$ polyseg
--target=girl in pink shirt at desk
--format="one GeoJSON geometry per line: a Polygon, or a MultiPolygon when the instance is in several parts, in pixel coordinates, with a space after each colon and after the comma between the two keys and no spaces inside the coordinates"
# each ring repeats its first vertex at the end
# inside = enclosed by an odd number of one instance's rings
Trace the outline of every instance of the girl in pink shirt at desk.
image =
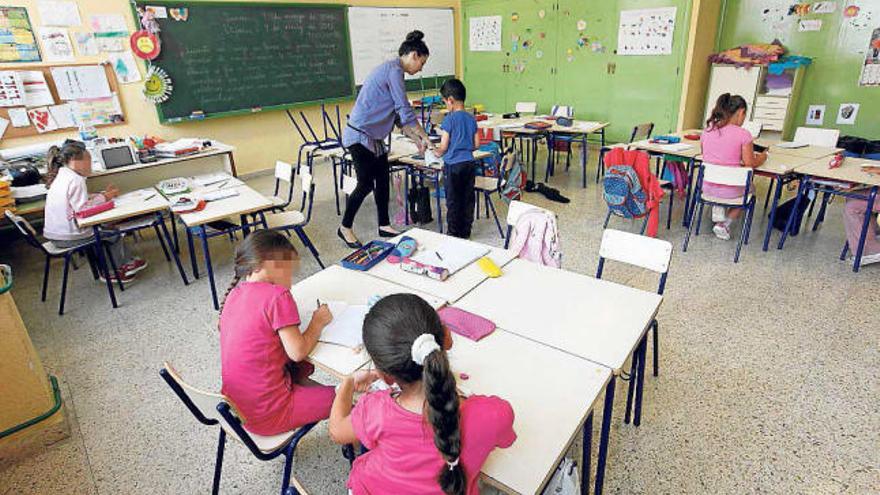
{"type": "Polygon", "coordinates": [[[314,348],[323,329],[333,319],[327,305],[321,305],[314,313],[306,331],[300,332],[300,316],[290,290],[299,261],[299,255],[286,237],[275,231],[262,230],[251,233],[237,248],[235,255],[235,276],[223,302],[219,324],[222,373],[222,393],[230,399],[241,416],[246,429],[255,434],[268,436],[287,432],[309,423],[328,418],[335,393],[333,387],[319,385],[309,379],[315,368],[305,361],[314,348]]]}
{"type": "MultiPolygon", "coordinates": [[[[741,127],[746,118],[747,103],[741,96],[725,93],[718,98],[701,138],[704,163],[724,166],[757,168],[767,160],[766,152],[757,153],[754,151],[753,138],[749,131],[741,127]]],[[[730,224],[740,216],[742,209],[713,206],[712,210],[713,232],[719,239],[730,240],[730,224]]],[[[702,195],[726,199],[740,199],[746,192],[744,187],[730,186],[703,181],[702,195]]]]}
{"type": "Polygon", "coordinates": [[[434,310],[423,299],[411,294],[398,294],[384,297],[366,315],[363,330],[364,343],[377,369],[376,374],[363,372],[345,379],[341,385],[331,413],[330,436],[339,444],[351,444],[358,441],[369,450],[354,461],[347,486],[354,495],[389,493],[410,494],[479,494],[478,480],[482,465],[496,447],[507,448],[517,439],[513,429],[514,412],[508,403],[497,397],[475,396],[460,400],[446,352],[452,345],[451,337],[434,310]],[[398,384],[400,393],[384,390],[362,395],[352,410],[353,391],[366,389],[376,376],[388,384],[398,384]]]}

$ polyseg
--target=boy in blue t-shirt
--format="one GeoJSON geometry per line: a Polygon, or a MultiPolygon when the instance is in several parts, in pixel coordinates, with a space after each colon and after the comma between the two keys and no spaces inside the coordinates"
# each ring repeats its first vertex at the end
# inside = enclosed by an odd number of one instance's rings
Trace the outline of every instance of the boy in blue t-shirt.
{"type": "Polygon", "coordinates": [[[479,147],[478,127],[474,116],[464,110],[466,88],[459,79],[448,79],[441,88],[440,93],[449,111],[441,125],[441,141],[434,153],[444,158],[444,171],[446,191],[447,217],[448,235],[469,239],[474,218],[475,195],[474,188],[477,164],[473,158],[473,151],[479,147]]]}

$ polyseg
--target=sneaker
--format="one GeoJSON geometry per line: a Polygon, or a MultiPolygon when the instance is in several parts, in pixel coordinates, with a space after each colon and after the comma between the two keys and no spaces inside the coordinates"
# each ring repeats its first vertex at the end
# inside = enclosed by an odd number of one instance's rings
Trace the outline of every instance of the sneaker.
{"type": "Polygon", "coordinates": [[[133,257],[131,261],[119,267],[119,271],[130,277],[145,269],[148,265],[147,261],[143,259],[137,257],[133,257]]]}
{"type": "Polygon", "coordinates": [[[724,222],[720,222],[715,224],[713,228],[713,232],[717,238],[727,241],[731,238],[729,230],[729,226],[724,222]]]}
{"type": "MultiPolygon", "coordinates": [[[[121,271],[111,276],[111,283],[116,283],[121,277],[122,284],[128,284],[134,281],[135,277],[131,275],[126,274],[120,270],[121,271]]],[[[102,283],[106,283],[106,279],[103,274],[99,274],[99,279],[102,283]]]]}
{"type": "MultiPolygon", "coordinates": [[[[880,263],[880,253],[874,253],[876,254],[864,255],[862,256],[860,266],[861,267],[876,263],[880,263]]],[[[849,259],[849,263],[853,266],[855,259],[852,255],[849,259]]]]}

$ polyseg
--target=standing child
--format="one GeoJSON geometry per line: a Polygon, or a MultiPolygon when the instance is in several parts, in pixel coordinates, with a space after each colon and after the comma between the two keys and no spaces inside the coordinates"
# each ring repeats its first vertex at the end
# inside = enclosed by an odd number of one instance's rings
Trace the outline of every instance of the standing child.
{"type": "Polygon", "coordinates": [[[449,79],[442,86],[440,92],[446,106],[449,110],[441,125],[441,141],[436,150],[436,155],[444,157],[444,172],[446,188],[448,235],[466,239],[470,237],[472,224],[474,219],[475,193],[474,188],[477,165],[473,157],[473,151],[478,148],[480,143],[477,124],[474,116],[464,110],[464,104],[466,97],[466,88],[459,79],[449,79]]]}
{"type": "MultiPolygon", "coordinates": [[[[755,168],[763,164],[767,158],[766,152],[758,153],[754,151],[753,138],[749,131],[741,127],[746,118],[747,103],[741,96],[725,93],[718,98],[701,138],[703,161],[710,164],[737,167],[741,166],[755,168]]],[[[730,240],[730,225],[742,213],[740,208],[726,209],[715,205],[712,209],[713,232],[719,239],[730,240]]],[[[703,181],[703,195],[727,199],[741,198],[747,192],[744,187],[722,185],[703,181]]]]}
{"type": "MultiPolygon", "coordinates": [[[[119,191],[110,184],[106,190],[96,194],[88,194],[86,179],[91,173],[91,156],[82,142],[67,139],[61,147],[52,146],[47,154],[48,172],[45,179],[48,189],[44,214],[44,236],[60,248],[74,247],[94,238],[92,230],[80,228],[76,221],[75,213],[86,208],[111,200],[119,195],[119,191]]],[[[137,257],[130,257],[126,252],[122,235],[118,233],[102,234],[102,239],[106,244],[118,268],[118,273],[110,275],[113,280],[120,279],[124,282],[133,282],[135,274],[146,268],[148,262],[137,257]]]]}
{"type": "Polygon", "coordinates": [[[355,459],[347,485],[354,495],[377,493],[461,494],[477,495],[479,491],[477,480],[483,464],[495,447],[507,448],[517,439],[513,429],[514,414],[508,402],[497,397],[475,396],[460,400],[445,349],[451,347],[451,337],[434,310],[420,297],[410,294],[397,294],[383,298],[371,308],[364,321],[363,334],[364,344],[377,369],[376,375],[389,385],[395,383],[400,387],[399,394],[388,390],[370,393],[361,397],[353,410],[351,404],[355,389],[364,390],[374,376],[363,372],[343,380],[331,412],[330,434],[335,443],[350,444],[358,441],[370,451],[355,459]]]}
{"type": "Polygon", "coordinates": [[[285,236],[275,231],[261,230],[251,234],[237,247],[235,255],[235,276],[221,307],[220,334],[222,393],[230,398],[243,418],[245,428],[255,434],[268,436],[279,434],[328,417],[334,396],[334,388],[318,385],[308,379],[315,369],[306,359],[315,346],[323,329],[333,318],[327,306],[322,304],[315,312],[305,332],[300,331],[300,317],[290,289],[299,260],[298,254],[285,236]]]}

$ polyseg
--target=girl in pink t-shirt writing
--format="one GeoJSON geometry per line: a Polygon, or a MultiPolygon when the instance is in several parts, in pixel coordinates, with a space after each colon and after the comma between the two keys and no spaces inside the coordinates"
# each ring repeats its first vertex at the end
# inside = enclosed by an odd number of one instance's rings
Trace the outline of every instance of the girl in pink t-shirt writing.
{"type": "MultiPolygon", "coordinates": [[[[725,93],[718,98],[701,138],[703,162],[716,165],[757,168],[767,160],[767,152],[757,153],[754,150],[752,135],[742,125],[746,119],[747,103],[741,96],[725,93]]],[[[726,208],[715,206],[712,210],[713,232],[719,239],[730,240],[730,224],[742,213],[740,208],[726,208]]],[[[741,198],[746,193],[745,188],[711,183],[704,180],[702,192],[705,196],[712,196],[725,199],[741,198]]]]}
{"type": "Polygon", "coordinates": [[[434,309],[419,297],[411,294],[397,294],[383,298],[371,308],[364,321],[363,334],[364,343],[377,369],[374,375],[361,372],[344,380],[339,389],[331,414],[329,431],[333,440],[343,445],[358,441],[369,450],[354,461],[347,487],[355,495],[386,493],[457,494],[479,494],[478,479],[484,461],[496,447],[507,448],[517,439],[513,429],[514,413],[509,403],[497,397],[477,396],[460,399],[446,353],[453,341],[434,309]],[[374,377],[399,386],[399,392],[384,390],[363,395],[353,409],[351,405],[355,389],[364,389],[374,377]]]}
{"type": "Polygon", "coordinates": [[[222,393],[230,399],[241,416],[246,429],[255,434],[268,436],[290,431],[300,426],[328,418],[335,393],[333,387],[319,385],[309,379],[315,368],[306,359],[315,346],[324,327],[333,319],[327,305],[322,305],[315,311],[306,331],[300,331],[300,317],[290,289],[299,260],[298,254],[286,237],[275,231],[262,230],[250,234],[237,248],[235,254],[235,276],[222,305],[219,324],[222,373],[222,393]]]}

